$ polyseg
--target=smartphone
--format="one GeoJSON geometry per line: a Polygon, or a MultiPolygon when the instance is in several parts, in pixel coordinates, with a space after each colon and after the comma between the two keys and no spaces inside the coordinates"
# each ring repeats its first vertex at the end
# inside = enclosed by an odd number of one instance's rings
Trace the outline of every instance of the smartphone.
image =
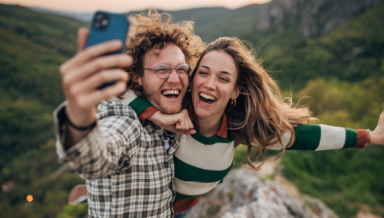
{"type": "MultiPolygon", "coordinates": [[[[127,15],[123,14],[119,14],[102,11],[97,11],[94,15],[91,23],[89,36],[88,37],[86,47],[98,44],[103,42],[117,39],[122,41],[124,45],[128,34],[129,22],[127,18],[127,15]]],[[[102,89],[108,86],[115,84],[115,82],[111,82],[102,85],[97,89],[102,89]]],[[[123,53],[125,47],[123,46],[121,50],[111,53],[104,55],[107,55],[123,53]]]]}

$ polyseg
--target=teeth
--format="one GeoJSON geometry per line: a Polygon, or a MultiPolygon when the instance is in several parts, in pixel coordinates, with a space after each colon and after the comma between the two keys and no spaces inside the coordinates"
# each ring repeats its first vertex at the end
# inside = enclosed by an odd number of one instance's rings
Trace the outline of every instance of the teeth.
{"type": "Polygon", "coordinates": [[[200,96],[206,99],[207,99],[215,101],[216,99],[212,96],[201,93],[200,92],[200,96]]]}
{"type": "Polygon", "coordinates": [[[179,90],[166,90],[168,91],[164,91],[163,94],[166,95],[178,95],[179,94],[179,90]]]}

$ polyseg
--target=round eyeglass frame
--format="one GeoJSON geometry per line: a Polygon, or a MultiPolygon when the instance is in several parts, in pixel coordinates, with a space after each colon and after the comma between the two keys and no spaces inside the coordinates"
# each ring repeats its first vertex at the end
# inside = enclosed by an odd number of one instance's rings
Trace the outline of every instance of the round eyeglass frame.
{"type": "Polygon", "coordinates": [[[151,70],[155,71],[155,73],[159,78],[164,79],[168,78],[171,75],[172,69],[175,69],[177,74],[180,78],[188,78],[190,75],[191,69],[192,69],[188,63],[184,63],[180,64],[175,67],[172,67],[168,64],[164,63],[161,63],[157,65],[156,64],[155,68],[142,68],[147,70],[151,70]],[[156,73],[157,67],[161,65],[165,66],[164,65],[169,67],[169,69],[168,73],[166,77],[162,77],[157,74],[159,73],[156,73]],[[182,76],[177,72],[177,68],[182,65],[184,65],[188,66],[187,76],[182,76]]]}

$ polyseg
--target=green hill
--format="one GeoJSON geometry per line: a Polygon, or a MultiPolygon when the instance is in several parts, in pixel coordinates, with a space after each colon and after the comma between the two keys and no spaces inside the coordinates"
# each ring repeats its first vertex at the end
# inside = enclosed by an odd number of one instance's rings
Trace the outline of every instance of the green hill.
{"type": "Polygon", "coordinates": [[[74,19],[53,15],[37,13],[23,7],[11,5],[0,4],[0,119],[0,168],[1,172],[0,179],[1,183],[8,181],[14,182],[17,186],[15,191],[0,194],[0,211],[1,217],[53,217],[61,210],[67,198],[67,194],[71,187],[81,181],[78,176],[68,173],[61,176],[59,182],[53,181],[50,176],[59,166],[55,152],[52,118],[52,111],[64,99],[62,94],[60,77],[58,71],[58,66],[75,53],[76,45],[76,30],[84,24],[74,19]],[[28,194],[34,195],[34,201],[29,206],[25,206],[25,199],[28,194]]]}
{"type": "MultiPolygon", "coordinates": [[[[33,12],[20,6],[0,5],[0,51],[0,83],[1,113],[0,140],[2,145],[0,151],[3,155],[12,154],[12,156],[22,153],[27,149],[33,149],[52,136],[52,123],[51,115],[52,111],[63,99],[60,78],[58,72],[58,67],[62,62],[75,53],[76,39],[76,29],[84,24],[69,18],[33,12]]],[[[0,167],[10,159],[2,157],[0,167]]]]}
{"type": "Polygon", "coordinates": [[[322,77],[328,80],[333,79],[355,83],[370,77],[378,78],[382,73],[379,68],[384,65],[384,50],[379,48],[384,48],[384,3],[379,6],[366,12],[355,19],[351,20],[334,31],[329,34],[315,38],[304,39],[298,42],[294,42],[289,44],[279,41],[285,41],[284,36],[291,37],[289,33],[282,33],[271,37],[271,39],[262,51],[262,58],[265,66],[271,73],[276,80],[281,81],[280,86],[285,89],[292,87],[300,88],[304,87],[307,81],[322,77]],[[284,44],[278,48],[279,44],[284,44]]]}
{"type": "MultiPolygon", "coordinates": [[[[249,32],[249,30],[254,29],[254,25],[256,24],[258,16],[261,6],[260,4],[252,4],[254,5],[249,5],[236,9],[229,9],[222,7],[218,7],[198,8],[175,11],[170,11],[158,10],[159,13],[168,12],[173,16],[175,21],[191,20],[195,22],[195,30],[196,34],[200,36],[203,40],[208,42],[214,40],[220,36],[232,36],[236,37],[242,34],[249,32]]],[[[136,13],[147,12],[147,9],[142,11],[137,11],[129,12],[128,15],[136,13]]]]}

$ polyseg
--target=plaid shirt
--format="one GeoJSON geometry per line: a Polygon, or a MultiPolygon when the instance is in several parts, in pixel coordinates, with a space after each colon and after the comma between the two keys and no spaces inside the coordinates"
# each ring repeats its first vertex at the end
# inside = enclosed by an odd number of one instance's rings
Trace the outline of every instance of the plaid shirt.
{"type": "Polygon", "coordinates": [[[178,146],[175,135],[149,123],[142,125],[133,109],[122,101],[113,100],[98,105],[97,125],[84,139],[66,151],[63,147],[65,126],[65,102],[54,111],[57,141],[56,146],[60,160],[86,180],[88,195],[89,217],[173,217],[172,204],[175,197],[172,182],[174,175],[174,167],[173,154],[178,146]],[[164,137],[169,138],[170,149],[167,153],[164,143],[164,137]]]}

